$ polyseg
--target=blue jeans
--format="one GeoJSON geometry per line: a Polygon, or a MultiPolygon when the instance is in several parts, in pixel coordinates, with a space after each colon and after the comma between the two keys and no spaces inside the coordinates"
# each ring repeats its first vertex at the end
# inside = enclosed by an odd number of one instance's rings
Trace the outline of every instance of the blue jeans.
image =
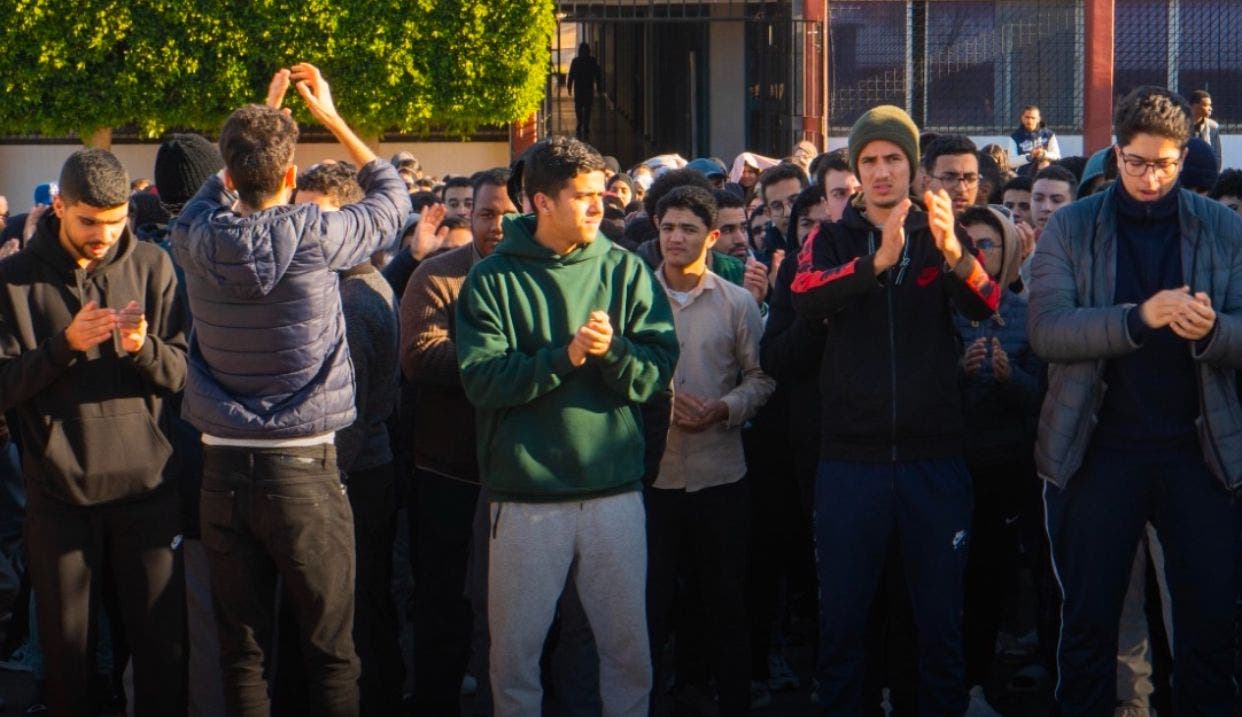
{"type": "Polygon", "coordinates": [[[957,458],[891,463],[820,462],[815,498],[815,535],[820,594],[819,700],[822,716],[855,717],[861,713],[868,616],[892,540],[898,540],[900,562],[910,594],[918,641],[919,713],[922,717],[960,717],[968,704],[962,641],[963,584],[973,503],[971,478],[963,461],[957,458]]]}

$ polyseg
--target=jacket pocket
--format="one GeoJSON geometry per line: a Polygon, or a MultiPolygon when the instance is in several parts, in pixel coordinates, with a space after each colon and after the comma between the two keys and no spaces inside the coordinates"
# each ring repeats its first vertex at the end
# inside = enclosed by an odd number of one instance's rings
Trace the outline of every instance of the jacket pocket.
{"type": "Polygon", "coordinates": [[[143,493],[161,485],[164,466],[172,452],[170,444],[149,413],[144,411],[119,415],[80,417],[52,421],[42,459],[51,490],[75,503],[86,504],[98,503],[143,493]]]}

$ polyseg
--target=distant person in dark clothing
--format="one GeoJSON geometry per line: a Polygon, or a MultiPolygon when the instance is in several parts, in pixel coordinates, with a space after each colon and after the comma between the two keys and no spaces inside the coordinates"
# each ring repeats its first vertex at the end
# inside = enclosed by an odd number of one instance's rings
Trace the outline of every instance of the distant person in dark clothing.
{"type": "Polygon", "coordinates": [[[577,121],[576,135],[580,140],[589,137],[590,116],[597,88],[602,91],[602,72],[587,43],[580,43],[577,57],[572,61],[568,75],[567,89],[574,98],[575,112],[577,121]]]}

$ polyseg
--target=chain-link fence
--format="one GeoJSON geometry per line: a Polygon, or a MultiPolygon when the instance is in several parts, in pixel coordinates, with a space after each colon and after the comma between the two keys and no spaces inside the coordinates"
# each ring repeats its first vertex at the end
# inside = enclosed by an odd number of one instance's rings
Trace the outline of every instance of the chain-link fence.
{"type": "Polygon", "coordinates": [[[1242,3],[1235,0],[1118,0],[1116,6],[1114,90],[1118,98],[1140,84],[1164,86],[1186,95],[1199,88],[1208,91],[1213,98],[1213,116],[1225,130],[1242,131],[1242,44],[1239,33],[1242,26],[1242,3]]]}
{"type": "MultiPolygon", "coordinates": [[[[829,121],[834,133],[844,132],[863,111],[882,103],[904,106],[922,128],[983,134],[1006,134],[1015,129],[1023,106],[1037,104],[1047,125],[1060,133],[1082,132],[1084,25],[1082,0],[830,0],[829,121]]],[[[1242,129],[1242,48],[1237,31],[1242,25],[1242,0],[1117,0],[1115,7],[1115,90],[1119,96],[1141,83],[1165,86],[1184,93],[1204,88],[1213,94],[1216,118],[1226,129],[1242,129]]]]}

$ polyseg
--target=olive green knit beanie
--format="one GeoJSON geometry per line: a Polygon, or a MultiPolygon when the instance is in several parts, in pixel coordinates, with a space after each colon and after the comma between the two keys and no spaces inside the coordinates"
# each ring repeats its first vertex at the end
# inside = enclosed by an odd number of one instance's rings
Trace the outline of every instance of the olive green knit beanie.
{"type": "Polygon", "coordinates": [[[858,175],[857,159],[859,155],[866,145],[877,140],[884,140],[892,142],[901,148],[908,158],[912,177],[919,165],[919,130],[906,112],[900,108],[892,105],[882,105],[871,109],[862,115],[852,127],[848,137],[848,149],[850,165],[858,175]]]}

